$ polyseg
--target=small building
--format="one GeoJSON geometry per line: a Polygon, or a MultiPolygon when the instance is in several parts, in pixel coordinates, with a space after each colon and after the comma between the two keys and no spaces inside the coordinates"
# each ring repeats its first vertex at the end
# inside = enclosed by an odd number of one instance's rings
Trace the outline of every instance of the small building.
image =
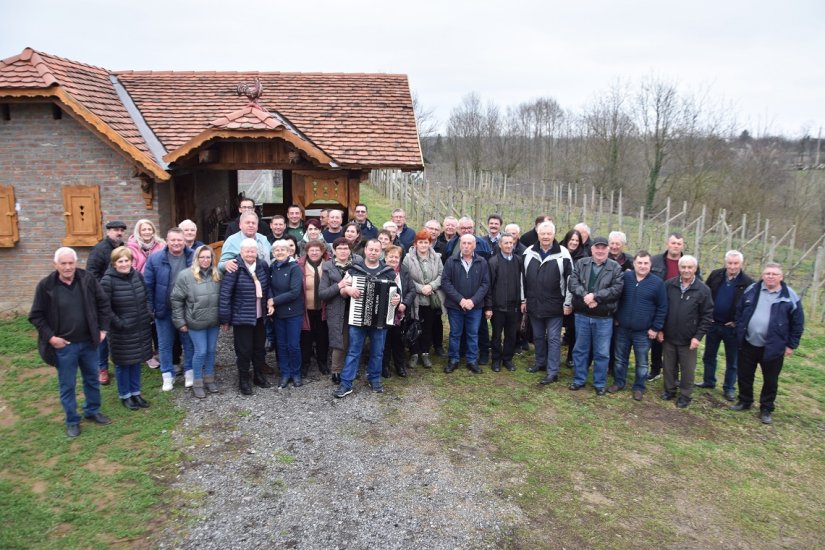
{"type": "Polygon", "coordinates": [[[407,75],[375,74],[248,72],[175,72],[112,71],[26,48],[19,54],[0,61],[0,267],[0,312],[28,311],[36,282],[52,270],[52,255],[57,246],[75,246],[83,266],[89,249],[103,237],[105,221],[119,219],[131,227],[139,218],[151,219],[163,232],[187,217],[199,225],[199,239],[210,242],[222,239],[222,223],[238,214],[239,172],[268,171],[277,174],[278,192],[270,195],[262,206],[264,217],[284,212],[291,203],[307,208],[340,206],[350,215],[359,199],[359,186],[373,169],[422,170],[423,164],[407,75]]]}

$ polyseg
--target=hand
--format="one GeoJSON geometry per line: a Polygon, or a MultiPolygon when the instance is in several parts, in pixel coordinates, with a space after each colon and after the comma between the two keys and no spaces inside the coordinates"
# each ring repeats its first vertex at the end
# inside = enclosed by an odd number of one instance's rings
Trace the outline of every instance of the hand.
{"type": "Polygon", "coordinates": [[[490,320],[492,318],[493,314],[494,313],[490,310],[488,310],[484,312],[485,318],[486,320],[490,320]]]}
{"type": "Polygon", "coordinates": [[[99,333],[101,343],[105,340],[107,336],[107,332],[105,331],[100,331],[100,335],[99,333]]]}
{"type": "Polygon", "coordinates": [[[661,343],[664,341],[664,333],[661,331],[657,333],[656,340],[661,343]]]}
{"type": "Polygon", "coordinates": [[[179,331],[184,333],[188,333],[188,327],[187,325],[183,325],[179,330],[179,331]]]}
{"type": "Polygon", "coordinates": [[[224,332],[228,332],[230,327],[231,326],[227,323],[223,323],[225,324],[221,324],[221,330],[224,332]]]}
{"type": "Polygon", "coordinates": [[[520,307],[520,310],[523,314],[527,312],[527,307],[526,303],[522,303],[520,307]]]}
{"type": "Polygon", "coordinates": [[[60,337],[54,336],[49,339],[49,344],[56,349],[61,349],[65,347],[71,343],[69,341],[60,337]]]}
{"type": "Polygon", "coordinates": [[[396,294],[391,298],[390,303],[391,305],[396,306],[401,302],[401,298],[399,294],[396,294]]]}
{"type": "Polygon", "coordinates": [[[593,293],[587,293],[583,298],[584,303],[590,307],[595,307],[590,304],[595,303],[595,297],[593,293]]]}
{"type": "Polygon", "coordinates": [[[572,306],[564,306],[563,309],[563,314],[566,315],[570,315],[573,313],[573,309],[572,306]]]}
{"type": "Polygon", "coordinates": [[[344,294],[349,296],[352,298],[359,298],[361,294],[360,290],[358,288],[349,286],[351,287],[347,287],[343,290],[344,294]]]}
{"type": "Polygon", "coordinates": [[[690,350],[694,350],[698,348],[700,343],[698,339],[692,337],[689,348],[690,350]]]}
{"type": "Polygon", "coordinates": [[[474,304],[472,300],[468,298],[463,298],[459,303],[460,307],[465,311],[470,310],[474,308],[474,304]]]}
{"type": "Polygon", "coordinates": [[[398,307],[398,311],[402,313],[406,311],[406,305],[402,303],[398,307]]]}
{"type": "Polygon", "coordinates": [[[598,303],[594,300],[590,301],[592,302],[587,303],[588,308],[593,309],[597,307],[598,305],[598,303]]]}
{"type": "Polygon", "coordinates": [[[226,272],[231,273],[235,273],[233,272],[237,271],[238,267],[237,261],[233,259],[228,261],[224,264],[224,268],[226,272]]]}
{"type": "Polygon", "coordinates": [[[650,340],[655,340],[657,337],[658,332],[652,329],[650,329],[647,331],[647,335],[650,340]]]}
{"type": "Polygon", "coordinates": [[[795,350],[789,347],[787,347],[785,348],[784,357],[790,357],[793,353],[794,351],[795,350]]]}
{"type": "Polygon", "coordinates": [[[432,291],[432,286],[429,284],[422,286],[421,292],[423,295],[428,296],[432,294],[433,290],[432,291]]]}

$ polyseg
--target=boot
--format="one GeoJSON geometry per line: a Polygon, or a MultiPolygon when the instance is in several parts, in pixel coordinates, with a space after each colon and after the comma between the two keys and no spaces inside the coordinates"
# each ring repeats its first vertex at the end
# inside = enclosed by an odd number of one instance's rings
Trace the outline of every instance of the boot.
{"type": "Polygon", "coordinates": [[[406,377],[407,375],[407,371],[403,363],[396,365],[396,371],[398,376],[401,377],[406,377]]]}
{"type": "Polygon", "coordinates": [[[163,384],[162,387],[162,391],[172,391],[175,377],[173,372],[163,372],[162,375],[163,384]]]}
{"type": "Polygon", "coordinates": [[[409,360],[408,365],[410,369],[411,369],[415,368],[418,362],[418,359],[419,355],[417,354],[411,354],[409,360]]]}
{"type": "Polygon", "coordinates": [[[421,356],[421,361],[424,368],[432,368],[432,363],[430,359],[429,353],[422,353],[421,356]]]}
{"type": "Polygon", "coordinates": [[[255,372],[253,378],[253,384],[261,388],[271,388],[272,385],[266,378],[262,373],[255,372]]]}
{"type": "Polygon", "coordinates": [[[332,373],[331,378],[333,384],[338,385],[341,383],[340,373],[332,373]]]}
{"type": "Polygon", "coordinates": [[[251,378],[250,373],[247,369],[247,371],[239,372],[239,390],[242,395],[253,395],[251,384],[251,378]]]}
{"type": "Polygon", "coordinates": [[[192,390],[193,388],[193,394],[195,398],[202,399],[206,398],[206,393],[204,387],[204,383],[203,379],[198,379],[193,381],[192,390]]]}
{"type": "Polygon", "coordinates": [[[188,388],[193,387],[194,376],[194,372],[191,369],[184,372],[184,379],[185,387],[188,388]]]}
{"type": "Polygon", "coordinates": [[[389,378],[391,377],[391,373],[389,367],[389,363],[387,362],[382,365],[382,369],[381,376],[384,378],[389,378]]]}
{"type": "Polygon", "coordinates": [[[311,364],[308,360],[306,363],[301,365],[300,371],[301,375],[301,378],[306,378],[311,364]]]}
{"type": "Polygon", "coordinates": [[[219,389],[215,379],[214,375],[205,375],[203,380],[205,388],[208,393],[219,393],[219,389]]]}

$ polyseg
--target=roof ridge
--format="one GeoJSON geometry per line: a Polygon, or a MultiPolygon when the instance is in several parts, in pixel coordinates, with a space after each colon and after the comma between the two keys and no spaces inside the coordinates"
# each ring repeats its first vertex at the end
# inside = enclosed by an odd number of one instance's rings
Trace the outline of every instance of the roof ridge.
{"type": "Polygon", "coordinates": [[[49,60],[57,60],[69,63],[89,69],[93,69],[105,72],[107,75],[112,73],[112,71],[104,67],[90,64],[59,56],[46,52],[39,51],[32,48],[26,48],[27,50],[31,50],[33,54],[39,55],[47,65],[49,60]],[[44,55],[47,59],[44,59],[44,55]]]}
{"type": "Polygon", "coordinates": [[[280,75],[337,76],[381,76],[402,77],[406,79],[407,75],[400,73],[370,72],[334,72],[312,71],[258,71],[254,70],[244,71],[229,71],[207,70],[203,71],[191,70],[167,70],[163,71],[145,70],[120,70],[111,72],[117,76],[126,75],[152,76],[203,75],[225,75],[229,76],[240,75],[252,75],[271,76],[280,75]]]}

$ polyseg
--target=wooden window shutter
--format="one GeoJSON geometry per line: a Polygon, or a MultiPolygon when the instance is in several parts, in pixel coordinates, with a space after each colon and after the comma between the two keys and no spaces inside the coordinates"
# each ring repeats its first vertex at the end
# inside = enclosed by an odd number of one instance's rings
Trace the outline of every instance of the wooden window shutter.
{"type": "Polygon", "coordinates": [[[19,238],[18,229],[18,221],[17,212],[15,206],[14,190],[13,186],[7,185],[0,185],[0,247],[14,247],[19,238]]]}
{"type": "Polygon", "coordinates": [[[102,230],[99,193],[99,187],[95,185],[85,186],[73,186],[62,186],[64,206],[64,217],[66,225],[66,236],[63,240],[63,246],[93,246],[103,238],[102,230]]]}

